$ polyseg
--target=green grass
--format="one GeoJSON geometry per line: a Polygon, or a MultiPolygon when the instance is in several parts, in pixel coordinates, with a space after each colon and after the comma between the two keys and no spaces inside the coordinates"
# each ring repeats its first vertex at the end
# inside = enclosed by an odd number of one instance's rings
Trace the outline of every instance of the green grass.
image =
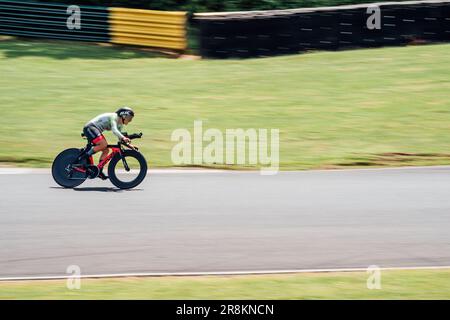
{"type": "Polygon", "coordinates": [[[57,152],[68,147],[84,145],[79,136],[83,126],[89,119],[102,112],[114,111],[119,105],[131,105],[137,109],[137,117],[126,131],[131,132],[144,131],[144,139],[138,143],[153,168],[171,166],[170,151],[175,143],[170,141],[172,131],[180,127],[192,130],[193,120],[203,120],[204,128],[280,128],[280,160],[282,169],[297,169],[362,166],[450,164],[450,76],[450,44],[417,46],[336,52],[322,52],[251,60],[206,60],[196,61],[169,59],[130,49],[89,45],[79,43],[7,40],[0,42],[0,106],[2,112],[0,132],[0,162],[23,166],[49,166],[57,152]]]}
{"type": "Polygon", "coordinates": [[[381,289],[368,290],[366,285],[368,274],[361,272],[276,275],[240,276],[227,276],[169,277],[143,278],[91,279],[82,279],[80,290],[68,290],[65,280],[10,282],[0,282],[0,299],[450,299],[450,269],[435,270],[381,271],[381,289]]]}

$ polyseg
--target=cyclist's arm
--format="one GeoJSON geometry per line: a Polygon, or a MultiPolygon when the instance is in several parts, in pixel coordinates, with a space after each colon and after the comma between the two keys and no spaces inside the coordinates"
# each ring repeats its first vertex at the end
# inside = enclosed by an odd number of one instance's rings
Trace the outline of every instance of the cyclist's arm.
{"type": "Polygon", "coordinates": [[[115,136],[116,135],[119,139],[119,140],[123,140],[124,136],[120,131],[118,128],[116,121],[114,116],[112,117],[111,118],[111,130],[115,136]]]}

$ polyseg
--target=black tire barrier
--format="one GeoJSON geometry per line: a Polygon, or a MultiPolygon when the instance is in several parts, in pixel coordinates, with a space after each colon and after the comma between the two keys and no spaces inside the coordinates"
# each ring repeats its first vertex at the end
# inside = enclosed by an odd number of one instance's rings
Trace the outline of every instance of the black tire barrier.
{"type": "Polygon", "coordinates": [[[200,52],[203,57],[216,58],[243,58],[258,57],[297,53],[312,50],[336,50],[352,48],[390,46],[404,45],[416,41],[437,42],[450,40],[450,1],[427,1],[429,2],[383,3],[376,4],[380,10],[381,24],[379,29],[368,30],[367,21],[371,14],[367,12],[367,8],[375,4],[336,7],[237,13],[203,14],[196,14],[194,18],[199,27],[200,39],[200,52]]]}

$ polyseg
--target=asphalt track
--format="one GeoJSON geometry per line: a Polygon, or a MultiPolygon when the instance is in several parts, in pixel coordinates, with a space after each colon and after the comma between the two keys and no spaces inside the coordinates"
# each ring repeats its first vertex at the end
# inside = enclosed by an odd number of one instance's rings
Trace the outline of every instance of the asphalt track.
{"type": "Polygon", "coordinates": [[[116,191],[109,182],[89,181],[75,190],[59,188],[47,172],[20,174],[0,174],[0,277],[43,276],[66,276],[68,265],[79,265],[83,274],[245,271],[332,268],[365,268],[372,264],[382,267],[450,266],[450,167],[430,167],[372,170],[286,172],[271,176],[261,176],[258,172],[162,173],[149,174],[145,182],[133,191],[116,191]]]}

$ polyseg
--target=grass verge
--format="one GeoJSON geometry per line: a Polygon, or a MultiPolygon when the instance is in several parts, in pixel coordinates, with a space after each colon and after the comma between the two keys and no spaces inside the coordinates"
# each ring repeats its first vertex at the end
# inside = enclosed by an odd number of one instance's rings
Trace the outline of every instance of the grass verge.
{"type": "MultiPolygon", "coordinates": [[[[296,169],[411,165],[450,164],[450,136],[448,130],[450,119],[450,77],[450,44],[375,49],[335,52],[322,52],[260,59],[238,60],[202,60],[198,61],[169,59],[129,49],[91,45],[80,43],[7,40],[0,42],[0,97],[3,124],[0,128],[0,163],[22,166],[48,167],[58,152],[65,148],[83,146],[79,135],[85,123],[99,113],[113,111],[120,105],[132,105],[137,111],[137,117],[126,131],[133,132],[144,131],[144,139],[137,143],[153,167],[172,167],[171,150],[175,143],[171,141],[171,133],[178,128],[186,128],[192,132],[194,120],[202,120],[204,128],[217,128],[223,131],[228,128],[280,128],[280,164],[282,169],[296,169]]],[[[226,166],[232,169],[242,169],[246,165],[226,166]]]]}
{"type": "Polygon", "coordinates": [[[294,274],[276,275],[228,276],[170,277],[138,278],[95,279],[82,279],[80,290],[71,290],[67,289],[65,280],[40,281],[0,282],[0,299],[450,299],[450,268],[440,270],[399,270],[381,271],[381,289],[367,290],[367,274],[363,272],[294,274]]]}

